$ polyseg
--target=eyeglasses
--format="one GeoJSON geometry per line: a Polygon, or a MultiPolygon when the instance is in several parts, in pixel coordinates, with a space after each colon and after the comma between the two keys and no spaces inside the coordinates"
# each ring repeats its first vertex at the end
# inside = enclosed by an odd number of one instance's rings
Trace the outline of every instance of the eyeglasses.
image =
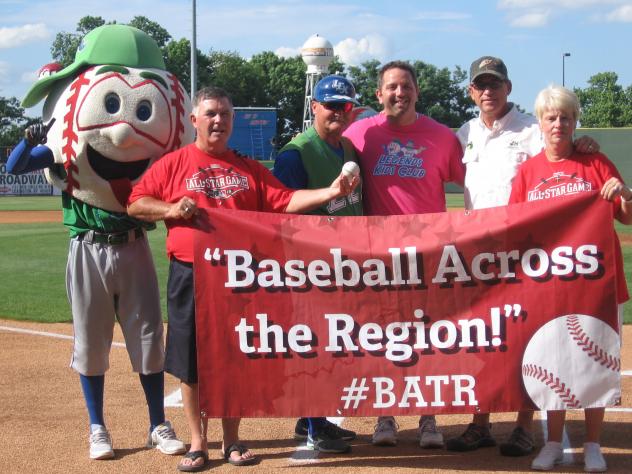
{"type": "Polygon", "coordinates": [[[474,81],[471,85],[475,90],[479,91],[483,91],[488,89],[491,90],[495,90],[500,89],[503,85],[505,81],[499,80],[488,80],[486,81],[474,81]]]}
{"type": "Polygon", "coordinates": [[[349,102],[319,102],[322,106],[328,110],[336,112],[346,112],[344,113],[350,112],[353,108],[353,103],[349,102]]]}

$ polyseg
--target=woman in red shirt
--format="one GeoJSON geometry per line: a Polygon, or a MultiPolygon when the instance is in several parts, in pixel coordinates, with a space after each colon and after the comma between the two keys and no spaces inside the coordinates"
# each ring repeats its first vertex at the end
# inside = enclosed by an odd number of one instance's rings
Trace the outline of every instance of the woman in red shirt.
{"type": "MultiPolygon", "coordinates": [[[[624,224],[632,224],[632,190],[625,185],[616,167],[601,153],[576,154],[573,145],[573,137],[580,110],[578,98],[572,91],[558,86],[549,86],[538,94],[535,105],[535,111],[545,143],[544,150],[521,166],[513,183],[510,203],[515,203],[553,198],[564,194],[563,189],[573,189],[573,192],[600,190],[601,197],[613,203],[613,216],[624,224]]],[[[532,463],[532,468],[538,470],[549,470],[562,461],[563,451],[561,444],[565,418],[565,410],[547,411],[548,441],[532,463]]],[[[607,466],[600,449],[599,440],[605,408],[589,408],[585,410],[586,438],[584,445],[585,472],[605,472],[607,466]]],[[[617,244],[617,299],[620,321],[622,316],[621,306],[628,298],[620,246],[617,244]]]]}

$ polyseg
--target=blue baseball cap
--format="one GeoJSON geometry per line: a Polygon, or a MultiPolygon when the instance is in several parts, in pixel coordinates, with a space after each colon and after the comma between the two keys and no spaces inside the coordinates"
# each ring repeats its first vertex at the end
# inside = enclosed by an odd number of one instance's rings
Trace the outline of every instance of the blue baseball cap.
{"type": "Polygon", "coordinates": [[[326,103],[339,103],[350,102],[356,105],[361,105],[355,98],[356,93],[353,84],[345,77],[337,75],[330,75],[321,79],[316,85],[314,89],[313,97],[317,102],[326,103]]]}

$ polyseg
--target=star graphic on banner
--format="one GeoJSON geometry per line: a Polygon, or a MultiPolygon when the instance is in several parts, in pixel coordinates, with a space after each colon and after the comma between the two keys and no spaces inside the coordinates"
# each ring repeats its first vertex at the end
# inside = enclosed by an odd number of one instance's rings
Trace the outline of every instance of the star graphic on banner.
{"type": "Polygon", "coordinates": [[[291,241],[293,240],[294,235],[304,230],[303,228],[297,227],[293,224],[293,220],[287,219],[289,220],[284,220],[280,223],[271,224],[274,230],[275,228],[275,237],[274,241],[278,240],[291,241]]]}
{"type": "Polygon", "coordinates": [[[413,217],[410,220],[407,226],[406,226],[402,235],[405,236],[422,237],[423,232],[430,224],[424,221],[420,218],[413,217]]]}
{"type": "Polygon", "coordinates": [[[474,251],[473,253],[489,252],[493,252],[496,250],[505,250],[500,247],[505,244],[506,240],[505,239],[497,238],[497,234],[491,233],[493,232],[486,231],[482,236],[469,240],[468,244],[469,243],[474,251]]]}
{"type": "Polygon", "coordinates": [[[467,232],[457,231],[452,225],[446,229],[442,231],[435,232],[434,235],[438,238],[440,243],[444,245],[452,244],[455,245],[457,240],[463,235],[467,235],[467,232]]]}

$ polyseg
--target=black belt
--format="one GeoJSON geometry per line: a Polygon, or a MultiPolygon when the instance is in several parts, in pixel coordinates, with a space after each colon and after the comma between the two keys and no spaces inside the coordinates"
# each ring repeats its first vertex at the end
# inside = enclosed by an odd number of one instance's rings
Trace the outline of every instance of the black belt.
{"type": "Polygon", "coordinates": [[[128,243],[143,238],[145,234],[142,228],[136,228],[125,232],[111,233],[101,233],[94,231],[88,231],[77,236],[77,240],[92,244],[94,243],[99,244],[115,245],[128,243]]]}

